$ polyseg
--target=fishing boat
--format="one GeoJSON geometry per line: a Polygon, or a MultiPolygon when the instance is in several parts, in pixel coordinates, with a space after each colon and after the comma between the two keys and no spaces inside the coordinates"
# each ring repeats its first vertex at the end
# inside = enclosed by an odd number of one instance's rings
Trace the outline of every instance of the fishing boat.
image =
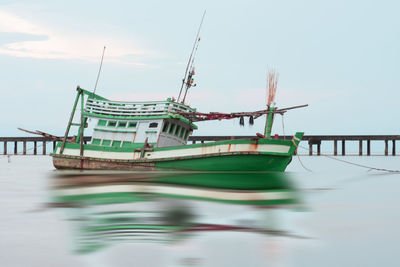
{"type": "Polygon", "coordinates": [[[253,112],[221,113],[217,112],[207,113],[201,113],[188,105],[170,98],[165,101],[131,102],[112,101],[101,96],[78,87],[74,104],[64,137],[57,144],[52,154],[54,166],[58,169],[92,169],[125,170],[179,170],[202,171],[284,171],[289,163],[303,135],[302,131],[296,133],[292,138],[287,140],[275,139],[271,137],[273,118],[275,114],[282,114],[289,109],[278,109],[272,106],[267,109],[253,112]],[[257,134],[254,138],[219,141],[199,144],[188,144],[188,137],[198,128],[195,122],[239,118],[242,122],[246,116],[251,121],[265,114],[267,115],[265,135],[257,134]],[[84,134],[89,122],[94,124],[90,142],[84,143],[84,134]],[[80,123],[74,123],[73,119],[80,99],[81,108],[80,123]],[[78,126],[78,134],[72,138],[68,137],[72,126],[78,126]]]}

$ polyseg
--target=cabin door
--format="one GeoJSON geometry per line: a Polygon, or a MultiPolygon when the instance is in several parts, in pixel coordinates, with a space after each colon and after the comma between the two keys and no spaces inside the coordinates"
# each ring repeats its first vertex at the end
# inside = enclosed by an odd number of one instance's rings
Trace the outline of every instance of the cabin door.
{"type": "Polygon", "coordinates": [[[148,127],[149,122],[139,122],[138,125],[136,135],[135,142],[138,143],[144,143],[145,141],[146,135],[146,131],[148,127]]]}

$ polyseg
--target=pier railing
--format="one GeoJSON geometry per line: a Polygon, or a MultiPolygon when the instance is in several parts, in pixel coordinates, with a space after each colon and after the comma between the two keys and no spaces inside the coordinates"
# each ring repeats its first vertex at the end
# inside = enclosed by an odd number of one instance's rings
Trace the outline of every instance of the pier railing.
{"type": "MultiPolygon", "coordinates": [[[[396,155],[396,141],[400,139],[400,135],[307,135],[302,138],[300,146],[308,150],[308,155],[321,155],[321,147],[322,143],[326,144],[324,148],[327,154],[334,155],[346,155],[346,143],[353,142],[353,148],[354,146],[354,142],[358,142],[358,153],[355,155],[365,155],[369,156],[372,154],[371,145],[372,142],[381,143],[378,150],[382,151],[377,154],[388,156],[389,155],[396,155]],[[315,147],[317,151],[313,151],[315,147]],[[389,154],[389,149],[391,150],[389,154]]],[[[45,155],[49,153],[51,148],[54,150],[56,142],[49,138],[45,137],[0,137],[0,143],[3,143],[3,146],[0,145],[0,153],[6,155],[45,155]],[[22,150],[18,148],[22,145],[22,150]],[[10,143],[12,149],[9,149],[10,143]],[[47,147],[52,145],[50,149],[47,147]]],[[[189,139],[189,143],[201,143],[225,140],[255,138],[255,136],[191,136],[189,139]]],[[[293,136],[279,136],[278,139],[291,139],[293,136]]],[[[84,144],[90,141],[91,137],[84,137],[84,144]]]]}

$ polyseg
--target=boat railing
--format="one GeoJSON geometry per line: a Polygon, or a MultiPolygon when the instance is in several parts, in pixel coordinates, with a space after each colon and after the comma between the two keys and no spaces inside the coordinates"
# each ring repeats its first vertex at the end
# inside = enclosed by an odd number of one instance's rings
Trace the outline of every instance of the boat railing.
{"type": "Polygon", "coordinates": [[[92,98],[88,98],[85,106],[84,111],[91,114],[95,115],[116,116],[128,117],[139,116],[156,116],[165,115],[169,113],[190,112],[194,112],[195,110],[183,104],[170,101],[139,102],[122,102],[103,100],[96,99],[92,98]]]}

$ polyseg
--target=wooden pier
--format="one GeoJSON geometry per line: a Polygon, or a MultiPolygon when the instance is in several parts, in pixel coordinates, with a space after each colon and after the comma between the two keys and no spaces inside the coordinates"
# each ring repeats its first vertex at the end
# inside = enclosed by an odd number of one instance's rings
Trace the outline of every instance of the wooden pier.
{"type": "MultiPolygon", "coordinates": [[[[300,145],[303,148],[307,146],[308,150],[308,155],[321,155],[321,146],[323,142],[326,146],[330,148],[326,154],[338,156],[339,155],[346,156],[346,143],[353,142],[358,142],[358,156],[366,155],[368,156],[372,155],[371,144],[373,142],[381,143],[380,147],[382,152],[374,155],[383,155],[387,156],[391,155],[396,156],[396,141],[400,139],[400,135],[307,135],[302,138],[300,145]],[[338,148],[338,144],[340,144],[340,154],[338,148]],[[303,142],[307,141],[308,146],[303,142]],[[366,149],[364,151],[364,145],[366,145],[366,149]],[[313,151],[316,146],[316,152],[313,151]],[[389,152],[389,146],[391,151],[389,152]]],[[[48,143],[52,143],[52,150],[54,150],[56,142],[49,138],[45,137],[0,137],[0,142],[4,143],[0,148],[3,147],[2,154],[5,155],[45,155],[49,153],[47,149],[48,143]],[[12,150],[7,149],[10,143],[14,145],[12,150]],[[28,144],[33,145],[28,151],[27,146],[28,144]],[[22,145],[22,151],[19,150],[19,145],[22,145]]],[[[202,143],[216,141],[235,139],[255,138],[255,136],[191,136],[189,139],[189,143],[202,143]]],[[[278,139],[291,139],[293,136],[279,136],[278,139]]],[[[90,141],[91,137],[87,136],[83,138],[85,144],[90,141]]]]}

